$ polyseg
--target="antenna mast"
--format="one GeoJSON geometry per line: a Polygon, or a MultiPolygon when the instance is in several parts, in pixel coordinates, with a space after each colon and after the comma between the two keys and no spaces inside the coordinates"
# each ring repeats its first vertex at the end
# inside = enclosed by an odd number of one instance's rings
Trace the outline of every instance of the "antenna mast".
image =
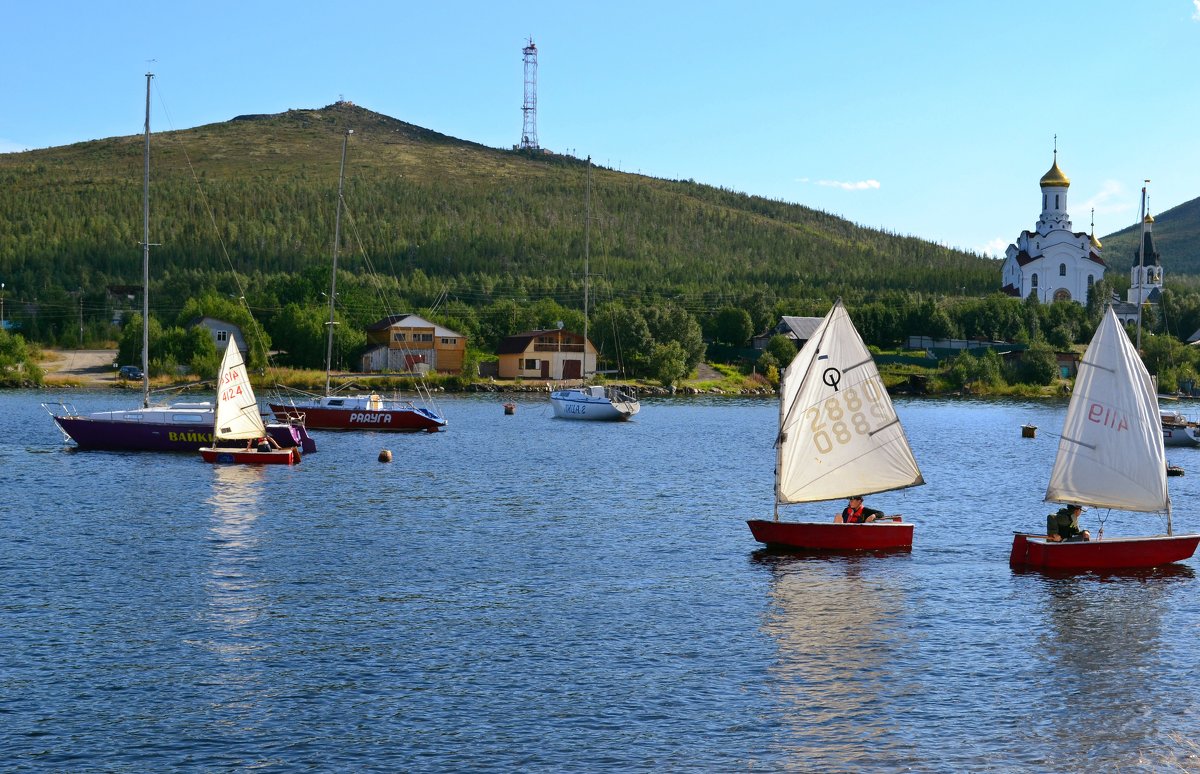
{"type": "Polygon", "coordinates": [[[522,108],[523,118],[523,124],[522,135],[519,150],[539,150],[536,125],[537,121],[537,49],[531,36],[527,46],[523,48],[524,76],[524,99],[522,108]]]}

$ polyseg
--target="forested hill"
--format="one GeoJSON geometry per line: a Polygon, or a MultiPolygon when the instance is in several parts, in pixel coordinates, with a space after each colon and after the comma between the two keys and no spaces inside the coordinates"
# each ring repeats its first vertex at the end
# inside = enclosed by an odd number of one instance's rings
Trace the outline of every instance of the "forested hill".
{"type": "MultiPolygon", "coordinates": [[[[370,267],[399,297],[391,311],[420,311],[440,299],[480,306],[503,300],[530,302],[550,298],[570,307],[579,305],[583,271],[585,161],[573,157],[495,149],[446,136],[343,102],[320,109],[238,117],[227,122],[153,134],[151,170],[152,307],[161,316],[181,309],[188,293],[213,290],[229,296],[231,269],[249,279],[245,295],[267,312],[288,301],[320,303],[319,292],[328,280],[341,145],[345,129],[353,129],[348,151],[341,268],[360,276],[370,267]],[[312,279],[286,292],[312,298],[261,297],[278,277],[312,279]]],[[[732,302],[765,311],[785,302],[793,313],[823,313],[837,294],[859,302],[905,294],[982,295],[997,289],[998,263],[919,239],[863,228],[828,213],[687,181],[671,181],[596,167],[593,172],[590,266],[597,300],[669,298],[700,316],[732,302]]],[[[0,280],[8,283],[10,303],[71,303],[67,293],[83,291],[85,316],[102,307],[105,286],[141,284],[142,137],[135,135],[0,156],[0,280]]]]}
{"type": "MultiPolygon", "coordinates": [[[[1154,220],[1152,227],[1156,249],[1160,254],[1167,282],[1177,280],[1183,275],[1200,275],[1200,197],[1159,213],[1153,214],[1154,220]]],[[[1105,259],[1111,271],[1127,277],[1135,258],[1135,252],[1141,231],[1140,224],[1132,224],[1126,228],[1102,238],[1105,259]]]]}

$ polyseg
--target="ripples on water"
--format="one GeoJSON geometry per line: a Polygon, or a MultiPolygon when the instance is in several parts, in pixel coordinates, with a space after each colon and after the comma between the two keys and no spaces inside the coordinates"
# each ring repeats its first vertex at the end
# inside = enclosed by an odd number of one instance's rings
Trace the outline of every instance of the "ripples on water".
{"type": "MultiPolygon", "coordinates": [[[[0,394],[3,421],[0,568],[0,758],[10,766],[50,770],[212,768],[436,770],[1100,770],[1194,767],[1197,603],[1194,560],[1172,569],[1112,576],[1015,573],[1006,564],[1012,529],[1039,527],[1049,506],[1041,502],[1064,403],[902,401],[897,406],[929,485],[868,500],[918,523],[912,554],[846,557],[783,555],[758,550],[743,521],[771,513],[775,405],[765,401],[649,401],[632,424],[600,425],[553,420],[546,403],[527,399],[510,418],[493,398],[447,398],[448,431],[435,435],[319,434],[320,451],[292,470],[210,467],[189,456],[68,452],[32,393],[0,394]],[[1035,440],[1019,438],[1026,421],[1042,427],[1035,440]],[[395,452],[390,466],[374,461],[381,447],[395,452]]],[[[1171,482],[1179,531],[1196,531],[1200,449],[1170,454],[1189,474],[1171,482]]],[[[1111,534],[1160,530],[1157,519],[1111,517],[1111,534]]],[[[797,508],[793,518],[829,517],[841,504],[797,508]]],[[[72,394],[81,409],[110,404],[111,395],[72,394]]]]}

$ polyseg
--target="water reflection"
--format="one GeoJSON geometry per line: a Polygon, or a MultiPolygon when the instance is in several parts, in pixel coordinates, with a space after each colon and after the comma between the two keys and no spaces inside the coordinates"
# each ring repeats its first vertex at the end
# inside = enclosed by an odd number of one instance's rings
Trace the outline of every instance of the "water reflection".
{"type": "Polygon", "coordinates": [[[908,558],[855,555],[779,554],[759,550],[752,560],[770,573],[769,602],[760,628],[776,642],[777,656],[770,670],[784,725],[778,740],[788,766],[809,770],[833,770],[904,767],[915,760],[911,746],[889,719],[905,714],[898,705],[912,688],[890,668],[894,656],[909,646],[910,628],[905,625],[906,601],[902,586],[888,581],[895,562],[906,562],[908,558]]]}
{"type": "Polygon", "coordinates": [[[211,521],[209,542],[210,571],[206,586],[209,620],[215,627],[210,647],[224,658],[235,661],[261,647],[246,630],[261,619],[266,606],[261,590],[261,580],[256,571],[260,559],[259,540],[254,528],[262,507],[260,502],[262,478],[267,472],[260,466],[213,466],[213,486],[207,502],[211,509],[211,521]]]}
{"type": "Polygon", "coordinates": [[[1165,740],[1157,717],[1170,714],[1168,703],[1180,698],[1160,691],[1162,681],[1173,671],[1180,671],[1179,680],[1186,680],[1185,666],[1171,662],[1164,629],[1178,595],[1190,589],[1196,573],[1190,566],[1175,564],[1154,569],[1110,574],[1039,574],[1033,579],[1041,591],[1031,623],[1038,627],[1034,658],[1043,665],[1042,709],[1039,717],[1030,718],[1032,741],[1044,743],[1053,766],[1079,770],[1087,766],[1107,766],[1117,761],[1129,762],[1129,749],[1161,750],[1165,740]]]}

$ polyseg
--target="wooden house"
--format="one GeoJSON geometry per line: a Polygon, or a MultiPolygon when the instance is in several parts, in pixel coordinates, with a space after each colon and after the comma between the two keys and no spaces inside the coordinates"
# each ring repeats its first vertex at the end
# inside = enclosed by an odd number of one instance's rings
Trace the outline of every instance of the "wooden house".
{"type": "Polygon", "coordinates": [[[459,373],[463,367],[467,341],[464,335],[424,319],[414,314],[389,315],[367,327],[368,348],[362,357],[362,372],[423,372],[459,373]]]}
{"type": "Polygon", "coordinates": [[[499,361],[499,377],[509,379],[521,378],[553,380],[581,379],[596,372],[597,351],[593,344],[582,335],[561,329],[528,331],[510,336],[502,341],[498,349],[499,361]]]}

